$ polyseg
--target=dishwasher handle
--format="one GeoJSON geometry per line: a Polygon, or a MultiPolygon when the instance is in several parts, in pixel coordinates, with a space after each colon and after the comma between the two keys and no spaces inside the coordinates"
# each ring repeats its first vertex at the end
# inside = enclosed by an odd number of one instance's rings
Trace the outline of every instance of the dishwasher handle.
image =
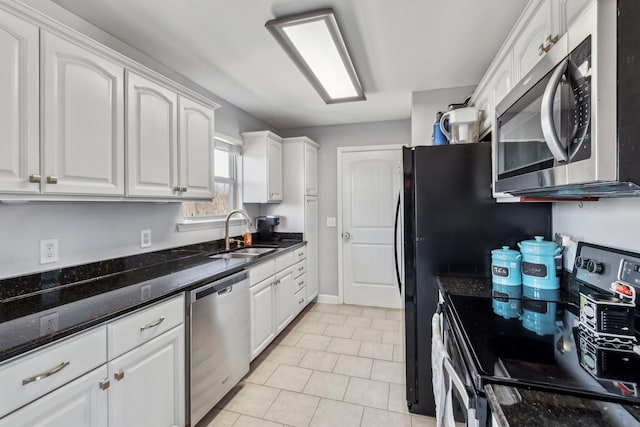
{"type": "Polygon", "coordinates": [[[191,292],[191,303],[192,303],[210,295],[216,293],[220,295],[223,295],[231,292],[234,285],[248,279],[248,274],[245,270],[238,273],[204,285],[191,292]]]}

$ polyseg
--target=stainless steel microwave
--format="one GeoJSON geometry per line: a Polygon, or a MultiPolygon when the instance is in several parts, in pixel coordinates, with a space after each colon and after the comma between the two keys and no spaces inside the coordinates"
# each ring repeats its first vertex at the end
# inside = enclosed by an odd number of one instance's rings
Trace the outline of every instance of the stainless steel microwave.
{"type": "Polygon", "coordinates": [[[496,127],[494,139],[494,174],[496,191],[519,195],[577,198],[591,196],[608,197],[640,195],[640,3],[636,0],[597,0],[576,21],[556,44],[496,107],[496,127]]]}

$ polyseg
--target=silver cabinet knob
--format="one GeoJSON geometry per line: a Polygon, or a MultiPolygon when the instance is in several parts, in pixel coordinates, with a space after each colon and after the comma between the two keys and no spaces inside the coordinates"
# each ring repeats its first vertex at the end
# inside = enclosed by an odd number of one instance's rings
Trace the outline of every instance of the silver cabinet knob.
{"type": "Polygon", "coordinates": [[[29,176],[29,182],[32,183],[40,183],[41,181],[41,176],[37,174],[33,174],[29,176]]]}
{"type": "Polygon", "coordinates": [[[123,370],[119,370],[114,373],[114,378],[119,381],[123,379],[125,374],[123,370]]]}
{"type": "Polygon", "coordinates": [[[344,241],[345,241],[345,242],[350,240],[351,236],[349,232],[343,232],[342,236],[344,241]]]}

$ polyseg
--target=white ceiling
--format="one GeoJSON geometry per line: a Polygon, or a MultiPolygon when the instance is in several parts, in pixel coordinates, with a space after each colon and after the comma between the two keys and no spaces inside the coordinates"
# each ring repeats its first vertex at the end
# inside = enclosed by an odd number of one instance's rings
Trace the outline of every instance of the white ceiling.
{"type": "Polygon", "coordinates": [[[277,129],[410,118],[412,92],[477,84],[523,9],[527,0],[197,0],[53,0],[58,4],[131,45],[277,129]],[[365,90],[367,101],[326,105],[264,27],[265,22],[273,18],[328,7],[333,8],[365,90]]]}

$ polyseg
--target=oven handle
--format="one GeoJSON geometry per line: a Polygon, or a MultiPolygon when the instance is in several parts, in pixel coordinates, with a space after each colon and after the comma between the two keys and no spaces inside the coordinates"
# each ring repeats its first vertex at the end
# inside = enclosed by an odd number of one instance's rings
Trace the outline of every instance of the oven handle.
{"type": "MultiPolygon", "coordinates": [[[[467,389],[452,365],[449,357],[444,357],[443,366],[447,373],[449,378],[454,386],[455,386],[467,412],[467,426],[478,426],[479,422],[476,416],[475,408],[471,407],[471,404],[467,389]]],[[[452,393],[451,389],[448,393],[452,393]]]]}
{"type": "Polygon", "coordinates": [[[564,60],[554,71],[545,89],[542,100],[541,111],[541,125],[545,141],[554,158],[558,161],[568,161],[568,154],[565,148],[563,147],[555,129],[553,115],[553,105],[556,91],[567,68],[568,64],[568,60],[564,60]]]}

